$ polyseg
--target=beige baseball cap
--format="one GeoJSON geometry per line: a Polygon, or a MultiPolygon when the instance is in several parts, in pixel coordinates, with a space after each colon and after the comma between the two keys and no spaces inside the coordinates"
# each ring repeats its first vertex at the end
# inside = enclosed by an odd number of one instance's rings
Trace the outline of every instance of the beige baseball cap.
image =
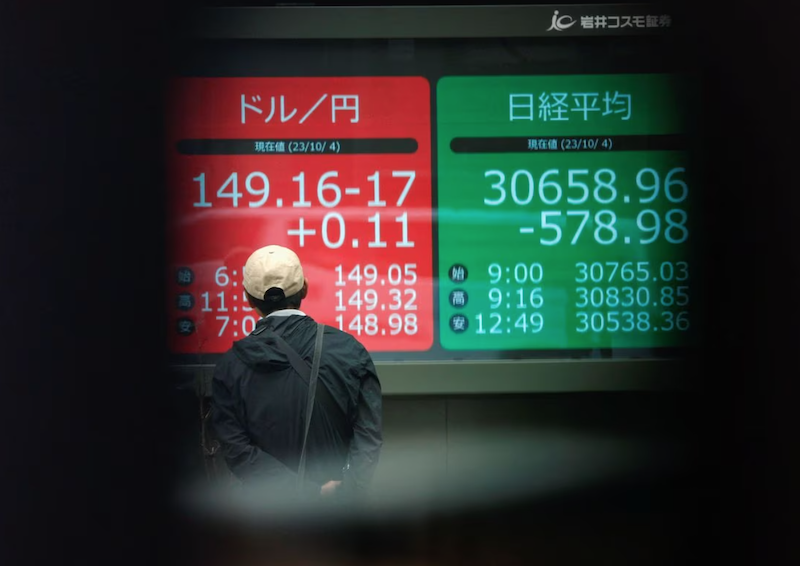
{"type": "Polygon", "coordinates": [[[245,264],[243,276],[243,286],[249,294],[257,299],[266,300],[266,293],[271,289],[279,289],[283,291],[284,297],[289,297],[299,292],[303,287],[305,281],[302,267],[298,256],[290,249],[276,245],[271,245],[259,249],[252,253],[245,264]]]}

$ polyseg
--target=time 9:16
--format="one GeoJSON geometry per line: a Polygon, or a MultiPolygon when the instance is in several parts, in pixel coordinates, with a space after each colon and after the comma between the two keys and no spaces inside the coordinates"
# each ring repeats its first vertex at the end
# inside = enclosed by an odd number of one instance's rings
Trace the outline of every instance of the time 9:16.
{"type": "MultiPolygon", "coordinates": [[[[513,294],[516,301],[515,308],[520,309],[531,307],[535,309],[541,308],[544,304],[544,300],[541,287],[536,287],[530,290],[521,288],[516,289],[513,294]]],[[[494,310],[500,308],[505,304],[506,307],[510,308],[512,304],[510,300],[513,292],[506,292],[505,297],[502,290],[498,288],[493,288],[489,290],[490,308],[494,310]]]]}

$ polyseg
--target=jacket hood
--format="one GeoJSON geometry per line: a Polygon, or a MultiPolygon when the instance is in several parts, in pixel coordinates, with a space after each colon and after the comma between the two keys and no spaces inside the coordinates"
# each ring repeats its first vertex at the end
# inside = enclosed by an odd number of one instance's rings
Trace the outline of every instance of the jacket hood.
{"type": "MultiPolygon", "coordinates": [[[[232,348],[234,353],[246,366],[259,371],[275,371],[285,369],[291,365],[288,357],[277,345],[269,329],[291,343],[305,343],[308,339],[308,328],[315,329],[315,324],[309,317],[300,315],[292,315],[290,316],[278,316],[261,319],[252,334],[234,343],[232,348]]],[[[305,351],[297,351],[301,356],[305,357],[305,351]]]]}

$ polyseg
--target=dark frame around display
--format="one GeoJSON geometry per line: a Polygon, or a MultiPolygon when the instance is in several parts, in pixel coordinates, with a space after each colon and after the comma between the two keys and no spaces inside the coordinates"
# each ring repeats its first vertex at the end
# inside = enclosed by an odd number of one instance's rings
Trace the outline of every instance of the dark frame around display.
{"type": "MultiPolygon", "coordinates": [[[[645,41],[648,36],[658,43],[681,28],[681,22],[661,6],[652,4],[587,4],[583,5],[490,6],[308,7],[203,8],[186,15],[180,36],[189,42],[201,42],[208,46],[217,43],[297,40],[301,43],[315,40],[414,40],[433,39],[480,40],[530,38],[600,41],[616,37],[645,41]],[[605,27],[586,27],[590,21],[606,23],[605,27]],[[609,20],[617,24],[609,28],[609,20]]],[[[413,356],[398,361],[397,356],[374,356],[385,395],[496,394],[554,392],[685,389],[692,387],[686,371],[686,351],[665,348],[661,351],[605,352],[561,352],[557,358],[546,353],[529,359],[489,359],[452,352],[454,358],[445,361],[425,359],[413,356]]],[[[183,381],[191,381],[204,393],[219,354],[171,356],[172,365],[183,381]]]]}

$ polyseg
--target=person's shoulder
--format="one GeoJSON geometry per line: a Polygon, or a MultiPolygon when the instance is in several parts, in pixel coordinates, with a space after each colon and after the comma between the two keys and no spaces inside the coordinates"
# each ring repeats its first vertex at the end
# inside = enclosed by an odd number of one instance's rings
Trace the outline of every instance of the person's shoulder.
{"type": "MultiPolygon", "coordinates": [[[[214,371],[214,379],[226,380],[232,378],[234,371],[239,364],[239,359],[233,348],[235,347],[232,347],[222,354],[215,364],[214,371]]],[[[240,342],[247,339],[247,337],[239,341],[240,342]]]]}
{"type": "Polygon", "coordinates": [[[363,345],[356,337],[351,334],[333,326],[328,325],[324,325],[324,335],[342,343],[350,345],[359,349],[365,349],[363,345]]]}
{"type": "Polygon", "coordinates": [[[223,365],[228,364],[237,359],[238,359],[237,355],[235,352],[235,345],[238,343],[248,339],[250,337],[246,337],[234,342],[234,346],[231,346],[228,350],[221,354],[217,365],[223,365]]]}
{"type": "Polygon", "coordinates": [[[370,367],[373,364],[371,355],[364,345],[360,342],[356,336],[332,326],[325,325],[324,338],[329,341],[344,355],[342,356],[351,361],[353,365],[364,366],[370,367]]]}

